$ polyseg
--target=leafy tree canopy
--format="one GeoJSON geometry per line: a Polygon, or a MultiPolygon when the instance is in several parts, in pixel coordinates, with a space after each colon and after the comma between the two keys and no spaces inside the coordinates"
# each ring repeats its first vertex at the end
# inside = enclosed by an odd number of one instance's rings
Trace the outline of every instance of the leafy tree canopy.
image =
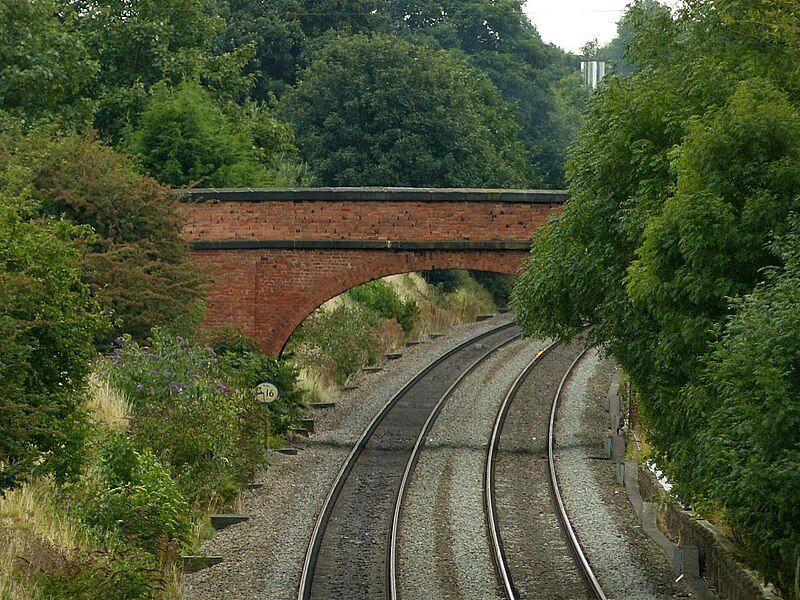
{"type": "Polygon", "coordinates": [[[17,199],[25,197],[24,191],[28,185],[37,201],[30,213],[33,217],[46,216],[69,219],[73,223],[92,227],[94,235],[82,239],[78,261],[83,270],[82,280],[89,285],[107,311],[113,314],[116,326],[109,337],[115,337],[122,330],[142,339],[154,325],[166,325],[184,332],[192,327],[201,315],[204,281],[196,267],[188,260],[185,242],[180,238],[180,222],[166,190],[151,178],[142,176],[130,158],[115,151],[89,136],[73,135],[54,137],[45,132],[37,131],[0,144],[0,168],[16,176],[0,182],[0,189],[17,199]]]}
{"type": "Polygon", "coordinates": [[[0,6],[0,108],[29,123],[45,118],[59,116],[76,125],[91,119],[91,101],[86,96],[86,91],[93,81],[99,68],[98,62],[92,58],[83,38],[77,30],[75,12],[64,10],[53,0],[34,1],[26,0],[5,0],[0,6]]]}
{"type": "MultiPolygon", "coordinates": [[[[606,345],[632,375],[651,443],[686,499],[700,501],[709,496],[735,518],[738,531],[747,538],[756,535],[754,505],[732,487],[718,487],[696,468],[698,440],[708,426],[708,413],[695,395],[683,393],[700,380],[704,363],[733,307],[727,299],[749,294],[763,279],[763,268],[786,260],[766,250],[769,239],[786,231],[790,212],[800,210],[800,68],[800,32],[794,3],[787,0],[766,4],[697,0],[673,16],[642,1],[633,5],[628,20],[634,28],[627,55],[637,71],[622,79],[611,75],[590,101],[586,120],[569,163],[571,200],[560,217],[534,241],[529,264],[515,291],[519,316],[528,331],[568,338],[581,329],[583,320],[594,324],[594,340],[606,345]]],[[[786,554],[766,556],[761,566],[787,589],[795,563],[786,554]]],[[[785,539],[792,527],[783,512],[779,520],[761,521],[775,539],[785,539]]],[[[735,467],[734,458],[717,446],[712,457],[718,469],[735,467]]],[[[782,441],[785,448],[795,448],[800,440],[791,436],[782,441]]],[[[784,493],[796,497],[799,490],[786,488],[784,493]]],[[[757,446],[750,449],[757,454],[768,449],[757,446]]],[[[800,464],[786,464],[797,473],[800,464]]]]}
{"type": "Polygon", "coordinates": [[[321,182],[328,185],[476,186],[481,187],[521,186],[537,181],[527,164],[518,126],[511,109],[502,99],[486,76],[448,53],[416,46],[394,37],[360,35],[339,38],[328,46],[305,72],[302,81],[284,98],[283,109],[295,125],[301,152],[321,182]]]}

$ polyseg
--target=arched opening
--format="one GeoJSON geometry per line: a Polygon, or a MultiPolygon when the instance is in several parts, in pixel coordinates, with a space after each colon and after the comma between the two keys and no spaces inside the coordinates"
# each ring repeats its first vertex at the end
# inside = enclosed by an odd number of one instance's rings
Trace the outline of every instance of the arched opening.
{"type": "Polygon", "coordinates": [[[370,280],[324,301],[301,322],[288,339],[284,353],[300,370],[304,386],[322,396],[347,383],[351,377],[365,367],[380,365],[403,351],[405,345],[416,345],[431,333],[440,332],[458,322],[474,322],[478,315],[492,314],[506,304],[515,275],[488,271],[432,269],[421,272],[400,273],[370,280]]]}

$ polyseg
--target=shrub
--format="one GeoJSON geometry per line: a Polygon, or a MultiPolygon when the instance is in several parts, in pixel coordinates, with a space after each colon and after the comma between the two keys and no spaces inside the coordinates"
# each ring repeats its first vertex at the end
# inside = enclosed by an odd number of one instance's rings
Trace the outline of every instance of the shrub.
{"type": "Polygon", "coordinates": [[[255,146],[253,132],[246,122],[235,122],[227,116],[208,91],[198,84],[187,81],[171,89],[163,82],[153,87],[151,96],[140,119],[138,128],[129,134],[130,147],[151,175],[164,184],[172,186],[230,187],[243,186],[265,186],[272,177],[255,146]]]}
{"type": "Polygon", "coordinates": [[[145,600],[162,597],[160,593],[164,587],[163,575],[156,562],[154,557],[142,551],[124,544],[118,544],[108,549],[104,549],[92,554],[81,554],[71,558],[63,557],[46,571],[40,572],[35,576],[37,597],[47,598],[51,600],[70,600],[78,598],[82,600],[106,600],[111,597],[117,600],[145,600]]]}
{"type": "Polygon", "coordinates": [[[82,283],[75,240],[90,234],[87,230],[62,221],[34,223],[26,218],[35,207],[34,196],[25,188],[13,195],[0,181],[0,340],[0,491],[17,486],[35,472],[53,472],[60,480],[75,474],[80,469],[86,422],[81,406],[94,352],[93,339],[108,324],[88,288],[82,283]]]}
{"type": "Polygon", "coordinates": [[[701,384],[689,387],[685,394],[689,403],[705,416],[705,427],[700,430],[694,444],[695,452],[691,468],[681,470],[682,478],[695,493],[709,498],[724,508],[727,521],[754,551],[754,559],[760,569],[780,583],[783,590],[792,590],[796,565],[800,559],[800,442],[800,335],[800,238],[799,220],[793,219],[794,230],[774,244],[784,267],[768,269],[766,282],[757,286],[752,293],[732,302],[732,315],[725,326],[721,341],[706,362],[701,384]]]}
{"type": "Polygon", "coordinates": [[[231,384],[242,389],[253,390],[261,383],[268,382],[273,384],[280,390],[279,397],[268,405],[269,430],[271,435],[281,435],[286,433],[289,427],[297,424],[302,416],[304,407],[304,394],[297,384],[298,370],[286,362],[258,352],[257,345],[251,338],[241,335],[235,338],[225,337],[218,338],[214,346],[219,357],[219,367],[231,384]]]}
{"type": "Polygon", "coordinates": [[[378,356],[373,344],[373,329],[380,321],[378,314],[363,307],[353,307],[341,306],[329,312],[318,311],[305,320],[291,338],[288,347],[290,354],[296,355],[300,364],[319,362],[324,363],[323,370],[332,374],[337,385],[343,385],[349,376],[366,364],[373,364],[378,356]]]}
{"type": "Polygon", "coordinates": [[[187,500],[206,505],[218,498],[228,502],[237,497],[240,487],[263,462],[267,434],[272,430],[283,431],[297,418],[302,399],[293,382],[294,372],[269,358],[249,350],[240,353],[229,350],[220,358],[212,347],[203,348],[190,345],[183,339],[155,329],[147,345],[140,345],[127,338],[118,339],[119,345],[103,366],[103,372],[112,384],[125,393],[132,405],[132,438],[137,447],[150,449],[169,466],[187,500]],[[255,384],[266,380],[273,381],[281,390],[282,404],[268,411],[255,399],[255,384]]]}
{"type": "Polygon", "coordinates": [[[350,295],[353,299],[366,307],[375,311],[381,316],[388,319],[393,318],[399,323],[404,332],[408,333],[412,330],[419,315],[419,308],[413,300],[403,301],[394,289],[383,280],[375,280],[349,290],[350,295]]]}
{"type": "MultiPolygon", "coordinates": [[[[83,278],[107,310],[113,311],[117,331],[124,331],[139,339],[145,339],[152,326],[168,326],[178,334],[193,329],[202,316],[203,276],[188,258],[187,246],[181,236],[181,222],[168,192],[154,180],[139,173],[131,158],[104,145],[91,136],[68,135],[55,139],[45,132],[36,132],[27,136],[4,140],[0,145],[0,165],[8,174],[20,171],[26,174],[22,185],[31,186],[39,202],[35,214],[49,215],[92,227],[96,236],[84,238],[80,260],[83,270],[83,278]]],[[[116,337],[113,333],[102,340],[107,344],[116,337]]],[[[12,179],[6,185],[12,190],[16,187],[12,179]]]]}
{"type": "Polygon", "coordinates": [[[459,286],[462,280],[457,270],[443,269],[436,269],[422,272],[421,274],[427,283],[435,286],[441,293],[450,293],[455,291],[459,286]]]}
{"type": "Polygon", "coordinates": [[[105,531],[118,531],[122,538],[130,541],[154,556],[171,552],[171,548],[188,546],[192,540],[191,513],[189,506],[169,473],[149,449],[136,449],[131,441],[122,434],[109,432],[101,445],[99,470],[102,487],[100,494],[87,506],[88,510],[84,516],[86,522],[105,531]]]}
{"type": "Polygon", "coordinates": [[[478,271],[470,270],[470,275],[475,281],[488,291],[497,307],[503,307],[508,306],[512,294],[515,278],[513,275],[486,271],[478,271]]]}

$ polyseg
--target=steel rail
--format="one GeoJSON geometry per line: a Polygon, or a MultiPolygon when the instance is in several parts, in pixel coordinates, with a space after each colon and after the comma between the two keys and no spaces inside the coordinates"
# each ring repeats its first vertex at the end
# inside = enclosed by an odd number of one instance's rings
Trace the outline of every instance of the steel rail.
{"type": "Polygon", "coordinates": [[[559,342],[554,342],[539,352],[534,358],[523,370],[510,387],[497,413],[487,449],[483,484],[484,490],[484,511],[487,523],[493,560],[501,586],[508,600],[515,600],[517,596],[506,558],[502,540],[500,535],[494,489],[494,478],[496,457],[501,433],[512,402],[522,384],[533,369],[559,342]]]}
{"type": "Polygon", "coordinates": [[[343,462],[318,514],[307,548],[301,573],[297,596],[298,600],[310,600],[312,582],[315,568],[326,526],[338,498],[348,476],[372,435],[386,416],[410,388],[448,358],[467,347],[487,337],[516,325],[516,322],[510,322],[473,337],[466,341],[459,344],[439,357],[410,379],[380,410],[364,430],[343,462]]]}
{"type": "Polygon", "coordinates": [[[400,517],[407,486],[419,459],[422,448],[439,414],[447,401],[463,380],[482,364],[491,358],[500,349],[520,339],[524,334],[520,334],[504,341],[484,355],[478,358],[464,370],[441,397],[431,412],[417,438],[405,468],[395,500],[389,538],[387,568],[388,566],[387,583],[387,595],[390,600],[398,600],[397,571],[397,542],[400,517]]]}
{"type": "Polygon", "coordinates": [[[563,389],[568,379],[575,367],[588,351],[588,348],[579,354],[564,375],[555,394],[552,402],[547,434],[548,442],[548,473],[551,493],[557,512],[559,520],[567,536],[568,543],[583,577],[591,593],[599,600],[608,600],[584,552],[579,539],[570,520],[559,488],[554,456],[555,436],[555,424],[556,414],[563,389]]]}

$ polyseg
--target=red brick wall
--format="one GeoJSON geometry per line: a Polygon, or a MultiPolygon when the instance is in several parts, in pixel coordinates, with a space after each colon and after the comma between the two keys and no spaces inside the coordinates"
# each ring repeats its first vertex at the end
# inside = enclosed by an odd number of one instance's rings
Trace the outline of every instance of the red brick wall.
{"type": "Polygon", "coordinates": [[[527,254],[522,251],[401,251],[376,250],[204,250],[193,253],[198,261],[213,268],[216,279],[214,287],[207,300],[208,312],[205,325],[212,328],[228,324],[237,325],[260,341],[264,350],[278,355],[296,327],[315,309],[329,299],[367,281],[394,274],[445,268],[486,270],[513,274],[517,272],[527,254]]]}
{"type": "Polygon", "coordinates": [[[181,205],[185,218],[184,238],[200,247],[207,242],[268,242],[297,240],[334,242],[338,240],[361,241],[386,240],[412,242],[516,242],[517,248],[497,250],[464,250],[442,249],[407,250],[385,249],[194,249],[193,258],[209,269],[215,280],[207,300],[208,310],[205,325],[211,328],[233,323],[259,340],[265,351],[278,355],[296,327],[316,308],[329,299],[362,283],[385,276],[413,271],[449,268],[485,270],[512,274],[518,271],[527,253],[519,248],[521,242],[527,243],[554,211],[560,209],[560,202],[445,201],[347,200],[312,200],[218,201],[206,199],[201,202],[188,201],[181,205]]]}
{"type": "Polygon", "coordinates": [[[352,239],[365,240],[492,240],[529,241],[535,229],[546,222],[555,205],[543,204],[472,202],[386,202],[270,201],[265,203],[242,202],[204,202],[187,204],[185,234],[188,240],[210,240],[217,241],[240,240],[310,239],[319,240],[352,239]]]}

